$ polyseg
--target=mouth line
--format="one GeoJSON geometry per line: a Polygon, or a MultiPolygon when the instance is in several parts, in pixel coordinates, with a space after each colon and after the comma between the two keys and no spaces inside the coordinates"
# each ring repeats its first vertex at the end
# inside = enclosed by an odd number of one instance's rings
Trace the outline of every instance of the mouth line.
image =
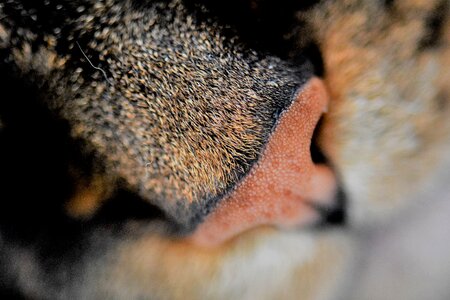
{"type": "Polygon", "coordinates": [[[340,226],[347,226],[347,202],[345,194],[341,186],[339,185],[332,205],[321,205],[316,202],[312,201],[305,201],[306,205],[316,211],[320,218],[313,224],[313,227],[320,228],[324,228],[340,226]]]}

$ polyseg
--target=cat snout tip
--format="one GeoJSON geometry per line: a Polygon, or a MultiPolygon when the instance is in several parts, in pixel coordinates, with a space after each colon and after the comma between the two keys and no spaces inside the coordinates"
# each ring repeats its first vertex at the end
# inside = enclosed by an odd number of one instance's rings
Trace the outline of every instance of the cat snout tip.
{"type": "Polygon", "coordinates": [[[282,114],[276,127],[263,151],[260,159],[250,172],[237,186],[234,191],[220,201],[217,206],[196,229],[191,237],[192,241],[198,244],[208,246],[218,245],[244,232],[257,227],[267,225],[282,228],[296,228],[319,221],[321,217],[319,212],[310,203],[315,202],[319,206],[331,206],[337,190],[336,178],[331,168],[323,164],[315,164],[312,159],[311,152],[311,142],[313,134],[321,116],[328,106],[328,94],[323,81],[315,77],[307,82],[289,108],[282,114]]]}

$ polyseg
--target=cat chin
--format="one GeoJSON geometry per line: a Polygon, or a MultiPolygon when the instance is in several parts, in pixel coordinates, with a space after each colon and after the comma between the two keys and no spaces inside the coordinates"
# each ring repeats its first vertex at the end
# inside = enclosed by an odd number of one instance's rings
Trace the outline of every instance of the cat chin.
{"type": "Polygon", "coordinates": [[[252,230],[217,248],[202,249],[194,245],[159,238],[154,236],[146,237],[132,243],[124,243],[118,248],[117,259],[102,273],[100,282],[106,283],[101,287],[95,286],[97,296],[121,298],[144,298],[149,295],[164,299],[274,299],[278,298],[289,299],[336,299],[349,277],[351,266],[348,261],[353,255],[352,240],[337,229],[324,232],[292,231],[281,231],[266,227],[252,230]]]}
{"type": "Polygon", "coordinates": [[[41,274],[42,262],[31,251],[17,247],[9,247],[8,255],[15,266],[11,270],[24,294],[39,298],[70,299],[96,298],[101,299],[292,299],[337,299],[344,292],[351,277],[355,255],[354,240],[341,229],[323,230],[294,230],[288,231],[278,230],[271,227],[262,227],[246,232],[216,248],[203,248],[182,240],[172,239],[164,235],[165,225],[156,223],[144,229],[146,225],[130,224],[126,237],[117,235],[106,228],[100,229],[92,233],[85,246],[86,250],[75,265],[66,265],[51,271],[57,273],[41,274]],[[67,273],[66,268],[75,268],[75,272],[67,273]],[[64,285],[60,285],[60,280],[64,280],[64,285]]]}

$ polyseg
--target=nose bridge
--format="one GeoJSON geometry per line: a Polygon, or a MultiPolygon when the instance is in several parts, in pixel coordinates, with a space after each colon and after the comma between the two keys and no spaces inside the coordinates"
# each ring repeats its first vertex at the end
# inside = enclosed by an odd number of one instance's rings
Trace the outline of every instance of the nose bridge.
{"type": "Polygon", "coordinates": [[[216,245],[242,232],[261,225],[272,225],[280,227],[297,227],[313,221],[319,216],[310,204],[315,203],[321,205],[329,203],[333,198],[336,191],[336,181],[331,169],[323,165],[315,165],[312,160],[310,150],[312,135],[320,117],[327,110],[328,96],[325,86],[319,78],[312,78],[301,90],[289,109],[283,113],[266,147],[260,160],[248,175],[228,197],[224,199],[196,230],[191,238],[196,243],[207,246],[216,245]]]}

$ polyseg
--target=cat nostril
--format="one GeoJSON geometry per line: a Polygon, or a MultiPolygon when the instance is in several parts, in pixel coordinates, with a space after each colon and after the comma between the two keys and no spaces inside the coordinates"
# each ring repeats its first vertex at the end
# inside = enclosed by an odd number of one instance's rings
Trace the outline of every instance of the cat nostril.
{"type": "Polygon", "coordinates": [[[311,143],[310,149],[312,161],[316,164],[327,164],[328,160],[318,145],[318,144],[317,140],[320,133],[321,127],[322,129],[323,118],[321,118],[318,123],[314,131],[311,143]]]}
{"type": "Polygon", "coordinates": [[[283,228],[292,228],[317,222],[321,217],[318,210],[313,207],[332,207],[337,186],[335,177],[331,169],[327,165],[313,163],[310,150],[312,136],[320,117],[326,110],[328,102],[328,95],[322,81],[317,78],[313,78],[304,87],[289,109],[283,113],[259,161],[249,174],[231,194],[220,202],[217,207],[196,230],[190,239],[194,242],[204,246],[214,246],[245,231],[261,225],[271,225],[283,228]]]}
{"type": "MultiPolygon", "coordinates": [[[[341,186],[339,184],[337,192],[335,196],[335,203],[331,206],[318,206],[311,202],[311,206],[319,212],[321,216],[321,218],[318,225],[321,227],[323,226],[336,225],[344,225],[347,219],[346,212],[346,203],[347,203],[345,194],[341,186]]],[[[312,139],[310,148],[312,161],[316,164],[321,164],[330,165],[329,161],[319,146],[318,141],[318,137],[321,132],[323,120],[323,116],[319,121],[314,131],[312,139]]]]}

